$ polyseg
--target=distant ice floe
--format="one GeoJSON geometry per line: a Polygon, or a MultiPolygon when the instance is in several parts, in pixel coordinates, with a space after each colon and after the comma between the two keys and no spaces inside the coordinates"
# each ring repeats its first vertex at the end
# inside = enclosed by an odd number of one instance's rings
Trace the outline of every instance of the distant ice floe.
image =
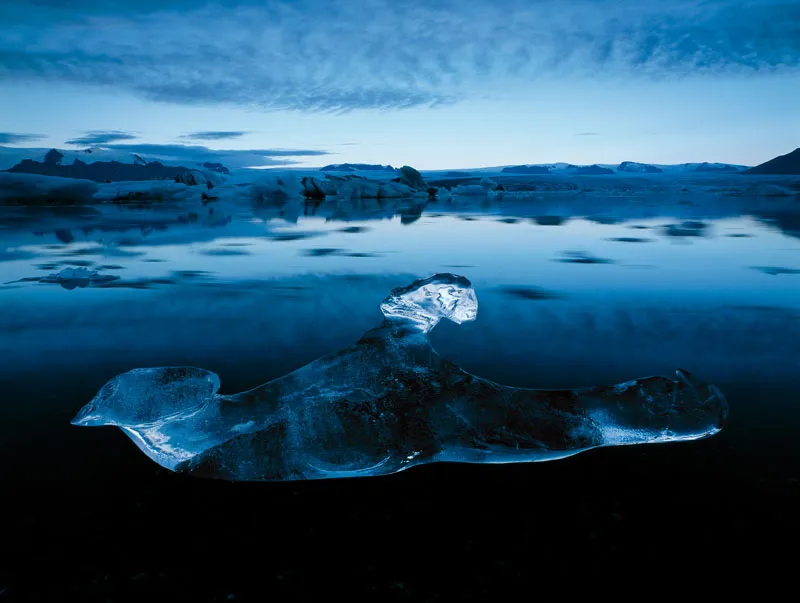
{"type": "Polygon", "coordinates": [[[219,479],[251,481],[278,481],[382,475],[437,461],[480,463],[537,462],[567,457],[596,447],[695,440],[720,432],[729,410],[720,390],[678,369],[674,378],[648,377],[614,385],[571,390],[539,390],[510,387],[472,375],[440,355],[432,347],[428,334],[443,318],[459,324],[477,319],[478,301],[473,287],[465,277],[445,273],[418,280],[394,291],[381,303],[383,322],[364,334],[355,344],[254,389],[236,395],[219,395],[220,378],[210,371],[192,367],[137,368],[110,380],[71,422],[79,426],[119,426],[151,460],[170,470],[219,479]]]}
{"type": "Polygon", "coordinates": [[[0,205],[27,204],[89,204],[95,202],[93,197],[100,187],[94,181],[28,174],[4,173],[0,171],[0,205]]]}

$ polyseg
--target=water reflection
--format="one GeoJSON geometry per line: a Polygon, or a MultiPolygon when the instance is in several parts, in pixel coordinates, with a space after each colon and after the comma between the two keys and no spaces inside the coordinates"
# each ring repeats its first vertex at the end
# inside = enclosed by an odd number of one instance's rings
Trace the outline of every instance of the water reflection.
{"type": "MultiPolygon", "coordinates": [[[[58,209],[0,208],[0,353],[11,359],[1,370],[32,370],[52,363],[115,362],[117,372],[127,366],[186,364],[209,366],[258,358],[257,379],[266,379],[273,362],[287,370],[344,345],[372,323],[370,314],[385,291],[419,276],[455,270],[470,277],[481,295],[482,321],[454,333],[443,327],[437,347],[474,372],[528,386],[557,386],[564,365],[595,383],[637,374],[662,373],[681,366],[722,382],[725,374],[800,375],[796,343],[800,337],[800,211],[795,200],[710,196],[685,205],[674,199],[570,196],[492,201],[463,198],[424,204],[399,201],[323,201],[251,206],[217,201],[200,208],[166,204],[156,207],[108,206],[58,209]],[[40,282],[44,273],[55,273],[65,268],[83,268],[118,277],[70,290],[40,282]]],[[[576,385],[573,373],[563,384],[576,385]]]]}
{"type": "Polygon", "coordinates": [[[606,240],[617,242],[628,243],[646,243],[653,242],[653,239],[644,238],[636,237],[626,237],[612,237],[606,240]]]}
{"type": "Polygon", "coordinates": [[[555,260],[563,263],[586,264],[610,264],[614,263],[614,260],[595,256],[590,253],[582,251],[565,251],[562,258],[558,258],[555,260]]]}

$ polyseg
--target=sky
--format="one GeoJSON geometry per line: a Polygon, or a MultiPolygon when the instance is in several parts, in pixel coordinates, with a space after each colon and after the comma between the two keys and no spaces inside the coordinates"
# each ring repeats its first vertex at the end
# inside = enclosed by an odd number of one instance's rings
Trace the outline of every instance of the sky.
{"type": "Polygon", "coordinates": [[[668,163],[711,161],[753,165],[800,147],[800,1],[790,0],[236,0],[19,0],[0,4],[0,146],[79,148],[95,145],[156,155],[160,145],[173,156],[195,157],[209,149],[222,150],[233,164],[316,166],[347,161],[413,166],[423,169],[445,169],[564,161],[579,164],[633,162],[668,163]]]}

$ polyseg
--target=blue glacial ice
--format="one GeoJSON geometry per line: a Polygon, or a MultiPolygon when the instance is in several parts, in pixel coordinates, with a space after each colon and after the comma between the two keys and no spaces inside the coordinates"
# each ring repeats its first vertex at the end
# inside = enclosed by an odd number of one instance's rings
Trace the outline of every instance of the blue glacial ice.
{"type": "Polygon", "coordinates": [[[392,291],[380,306],[385,319],[353,345],[249,391],[233,395],[219,395],[220,380],[216,374],[199,368],[173,367],[135,369],[111,379],[71,422],[81,426],[118,425],[155,463],[174,471],[230,480],[277,481],[391,474],[419,464],[441,461],[481,463],[533,462],[564,458],[595,447],[692,440],[718,433],[727,418],[728,406],[718,389],[678,369],[675,380],[658,376],[639,379],[616,385],[570,390],[540,390],[509,387],[469,374],[434,351],[428,334],[443,317],[457,323],[476,320],[478,305],[473,287],[466,278],[450,274],[438,274],[392,291]]]}

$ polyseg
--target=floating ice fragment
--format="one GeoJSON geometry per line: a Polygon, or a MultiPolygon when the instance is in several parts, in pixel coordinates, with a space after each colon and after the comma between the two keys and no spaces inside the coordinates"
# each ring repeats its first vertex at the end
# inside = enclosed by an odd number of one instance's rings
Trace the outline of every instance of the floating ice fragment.
{"type": "Polygon", "coordinates": [[[353,345],[249,391],[233,395],[220,395],[218,375],[200,368],[176,367],[135,369],[111,379],[71,422],[82,426],[115,425],[121,428],[147,456],[170,470],[229,480],[275,481],[391,474],[416,465],[440,461],[484,463],[531,462],[564,458],[595,447],[698,439],[718,433],[727,418],[728,406],[718,389],[678,369],[675,379],[650,377],[614,385],[572,390],[537,390],[505,386],[470,374],[441,356],[432,347],[427,333],[443,318],[459,323],[476,319],[478,305],[473,287],[466,278],[450,274],[438,274],[392,291],[380,306],[385,320],[353,345]]]}

